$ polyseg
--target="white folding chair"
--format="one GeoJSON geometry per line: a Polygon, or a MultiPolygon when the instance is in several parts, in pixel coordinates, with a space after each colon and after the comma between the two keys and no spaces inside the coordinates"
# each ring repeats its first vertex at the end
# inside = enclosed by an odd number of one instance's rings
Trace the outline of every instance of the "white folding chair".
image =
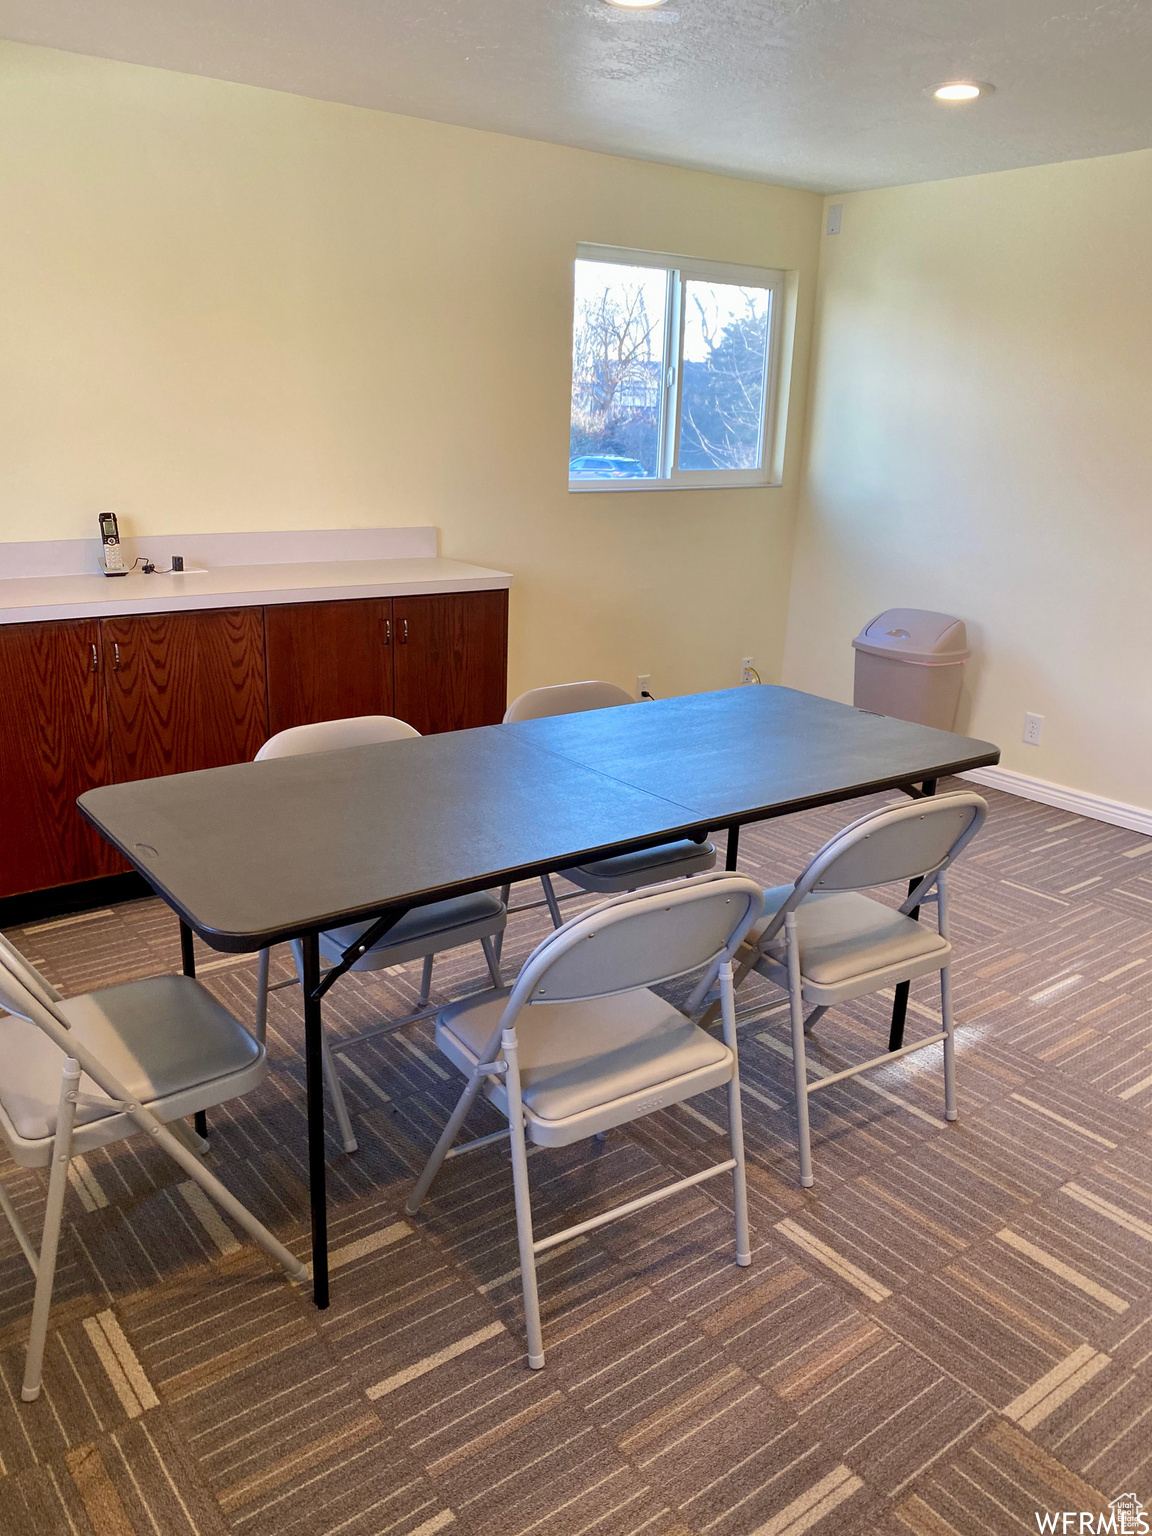
{"type": "MultiPolygon", "coordinates": [[[[583,891],[609,895],[711,870],[716,864],[716,850],[710,842],[697,843],[687,839],[677,839],[647,850],[614,856],[558,871],[583,891]]],[[[594,680],[536,688],[520,695],[506,710],[503,724],[636,703],[625,690],[609,682],[594,680]]],[[[556,928],[563,923],[556,894],[550,875],[541,876],[545,902],[556,928]]],[[[503,887],[500,898],[507,905],[510,886],[503,887]]]]}
{"type": "Polygon", "coordinates": [[[0,1005],[9,1012],[0,1016],[0,1131],[16,1164],[25,1167],[51,1166],[41,1247],[37,1254],[2,1184],[0,1203],[37,1281],[22,1393],[25,1402],[38,1397],[70,1158],[142,1132],[149,1134],[217,1204],[295,1280],[307,1280],[308,1270],[205,1167],[192,1147],[204,1145],[181,1120],[245,1093],[263,1079],[268,1068],[264,1049],[200,982],[182,975],[153,977],[65,999],[6,941],[0,936],[0,1005]]]}
{"type": "MultiPolygon", "coordinates": [[[[938,1043],[943,1045],[946,1120],[957,1119],[946,871],[979,830],[987,814],[987,804],[976,793],[964,791],[871,811],[826,842],[794,884],[764,891],[765,915],[750,933],[736,978],[737,986],[752,967],[789,992],[800,1181],[803,1188],[813,1185],[808,1108],[808,1096],[856,1075],[938,1043]],[[831,1006],[937,971],[940,977],[941,1029],[930,1037],[809,1082],[804,1037],[831,1006]],[[862,894],[863,890],[910,880],[918,882],[898,910],[862,894]],[[907,914],[934,901],[937,909],[936,929],[916,922],[907,914]],[[806,1019],[803,1005],[814,1005],[806,1019]]],[[[711,978],[706,977],[688,1004],[691,1012],[711,978]]]]}
{"type": "MultiPolygon", "coordinates": [[[[502,933],[506,920],[506,905],[491,894],[482,892],[412,909],[350,968],[354,971],[379,970],[416,959],[423,959],[421,988],[415,1011],[340,1041],[341,1050],[427,1017],[435,954],[479,940],[494,986],[502,986],[496,937],[502,933]]],[[[362,716],[291,727],[270,738],[256,754],[256,762],[419,737],[420,733],[405,722],[389,716],[362,716]]],[[[327,1037],[322,1035],[323,1072],[345,1152],[355,1152],[358,1146],[327,1037]]],[[[256,1012],[256,1037],[263,1044],[266,1032],[268,992],[303,983],[303,946],[297,939],[291,943],[297,974],[296,980],[269,985],[269,950],[259,953],[256,1012]]],[[[370,924],[358,923],[319,934],[320,958],[335,964],[370,924]]]]}
{"type": "Polygon", "coordinates": [[[463,1000],[441,1011],[436,1024],[436,1046],[468,1077],[467,1085],[405,1207],[415,1214],[444,1160],[509,1135],[530,1367],[541,1368],[544,1360],[535,1268],[537,1254],[720,1174],[733,1175],[737,1264],[751,1263],[747,1209],[731,958],[762,909],[762,892],[749,877],[717,872],[610,899],[570,920],[541,943],[527,960],[513,988],[463,1000]],[[561,1146],[584,1139],[726,1083],[730,1158],[538,1241],[533,1236],[526,1145],[561,1146]],[[719,978],[724,1026],[723,1045],[650,989],[713,962],[719,978]],[[510,1123],[508,1130],[451,1145],[481,1090],[510,1123]]]}

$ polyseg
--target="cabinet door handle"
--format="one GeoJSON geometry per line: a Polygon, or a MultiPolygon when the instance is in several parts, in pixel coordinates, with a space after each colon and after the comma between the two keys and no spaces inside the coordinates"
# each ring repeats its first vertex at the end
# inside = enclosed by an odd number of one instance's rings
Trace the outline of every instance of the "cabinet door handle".
{"type": "Polygon", "coordinates": [[[408,621],[406,618],[401,621],[401,644],[408,644],[408,621]]]}
{"type": "Polygon", "coordinates": [[[91,661],[90,671],[94,673],[98,671],[99,667],[99,659],[97,647],[95,643],[90,643],[91,661]]]}
{"type": "Polygon", "coordinates": [[[385,633],[384,644],[388,647],[392,642],[392,622],[390,617],[383,620],[385,633]]]}
{"type": "Polygon", "coordinates": [[[118,642],[113,642],[113,670],[117,672],[120,668],[120,651],[118,642]]]}

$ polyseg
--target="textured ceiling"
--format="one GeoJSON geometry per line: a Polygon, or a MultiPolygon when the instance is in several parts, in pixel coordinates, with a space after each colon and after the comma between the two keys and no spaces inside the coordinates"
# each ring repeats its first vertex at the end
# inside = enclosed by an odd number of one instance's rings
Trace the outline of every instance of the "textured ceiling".
{"type": "Polygon", "coordinates": [[[0,0],[0,36],[527,137],[829,191],[910,182],[1125,151],[1152,145],[1152,0],[835,0],[673,0],[656,12],[630,14],[590,0],[98,0],[0,0]],[[937,82],[959,77],[992,81],[996,93],[969,106],[941,107],[926,91],[937,82]]]}

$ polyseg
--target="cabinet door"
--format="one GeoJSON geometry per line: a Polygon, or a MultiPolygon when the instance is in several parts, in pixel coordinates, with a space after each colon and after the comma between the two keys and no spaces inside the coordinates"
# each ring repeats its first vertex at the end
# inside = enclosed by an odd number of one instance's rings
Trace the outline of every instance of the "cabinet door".
{"type": "Polygon", "coordinates": [[[395,714],[425,734],[500,723],[506,704],[507,595],[504,590],[401,598],[392,600],[395,641],[395,714]]]}
{"type": "Polygon", "coordinates": [[[127,868],[108,844],[84,822],[74,804],[79,793],[109,780],[108,729],[101,664],[99,626],[94,620],[0,626],[0,802],[3,806],[4,828],[0,868],[0,895],[18,894],[112,873],[127,868]]]}
{"type": "Polygon", "coordinates": [[[219,766],[251,759],[268,735],[262,609],[253,607],[134,616],[101,621],[110,724],[113,779],[121,781],[219,766]]]}
{"type": "Polygon", "coordinates": [[[270,735],[296,725],[369,714],[393,714],[393,663],[392,602],[386,598],[270,606],[265,611],[270,735]]]}

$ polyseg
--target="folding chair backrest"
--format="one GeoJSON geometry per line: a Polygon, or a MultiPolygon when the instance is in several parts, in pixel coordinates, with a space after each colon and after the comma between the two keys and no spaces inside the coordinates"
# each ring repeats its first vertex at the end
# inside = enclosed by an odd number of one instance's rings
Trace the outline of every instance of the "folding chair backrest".
{"type": "Polygon", "coordinates": [[[57,1006],[61,1000],[60,993],[0,934],[0,1006],[22,1017],[29,1017],[26,1011],[28,993],[63,1022],[62,1016],[58,1016],[57,1006]]]}
{"type": "MultiPolygon", "coordinates": [[[[60,1061],[62,1070],[66,1055],[75,1053],[83,1058],[82,1065],[91,1072],[91,1063],[86,1052],[69,1044],[71,1025],[59,1010],[60,999],[54,988],[9,944],[0,941],[0,1009],[24,1019],[47,1034],[61,1052],[60,1061]]],[[[14,1063],[0,1059],[0,1071],[10,1071],[14,1063]]]]}
{"type": "Polygon", "coordinates": [[[407,723],[393,717],[377,715],[365,715],[292,727],[278,733],[265,742],[256,754],[255,761],[343,749],[417,737],[421,734],[407,723]]]}
{"type": "Polygon", "coordinates": [[[920,799],[907,804],[881,808],[858,819],[826,843],[796,883],[797,898],[814,891],[845,891],[862,889],[922,877],[946,868],[975,834],[987,816],[987,803],[972,791],[920,799]]]}
{"type": "Polygon", "coordinates": [[[570,920],[541,943],[526,962],[513,989],[509,1011],[521,1005],[566,1002],[602,997],[664,982],[696,970],[726,952],[730,957],[763,909],[763,894],[759,884],[745,875],[712,872],[616,897],[570,920]]]}
{"type": "Polygon", "coordinates": [[[633,697],[623,689],[609,682],[591,680],[537,688],[528,691],[517,697],[504,713],[503,724],[636,703],[633,697]]]}

